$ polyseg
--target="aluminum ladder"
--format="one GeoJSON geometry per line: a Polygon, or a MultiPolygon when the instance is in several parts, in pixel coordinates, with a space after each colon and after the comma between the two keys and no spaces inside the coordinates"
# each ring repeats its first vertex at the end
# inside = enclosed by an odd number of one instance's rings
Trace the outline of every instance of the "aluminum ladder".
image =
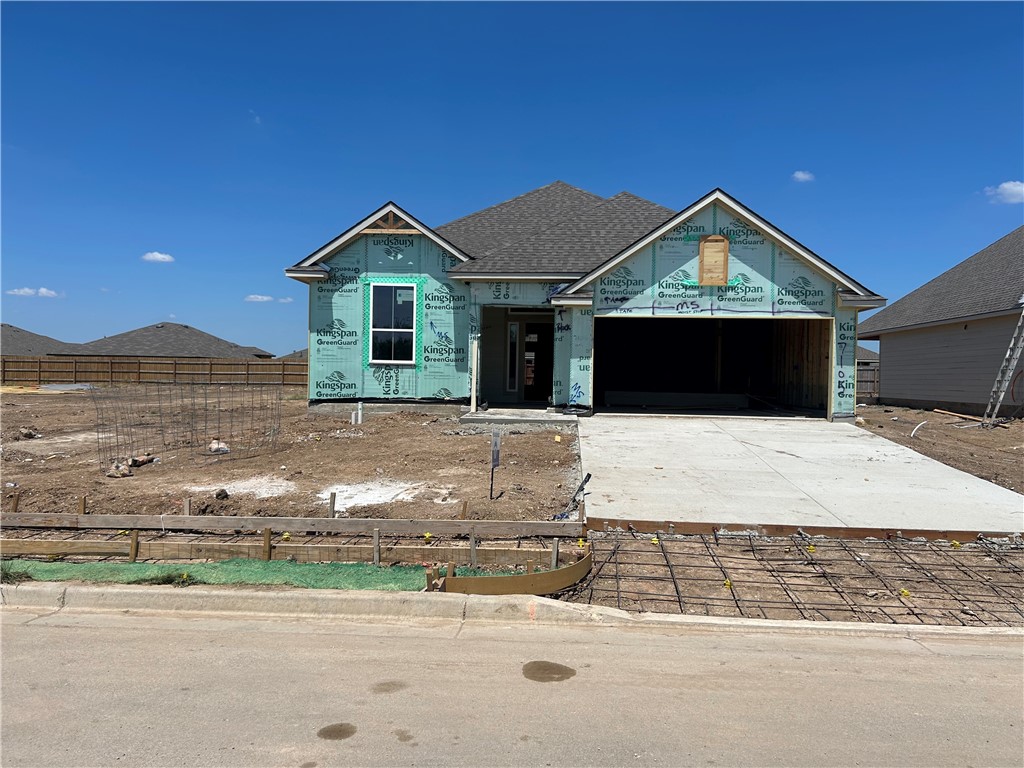
{"type": "Polygon", "coordinates": [[[1014,371],[1019,360],[1024,346],[1024,311],[1022,311],[1003,361],[997,375],[986,411],[981,426],[990,427],[995,425],[997,415],[1007,390],[1010,386],[1014,371]]]}

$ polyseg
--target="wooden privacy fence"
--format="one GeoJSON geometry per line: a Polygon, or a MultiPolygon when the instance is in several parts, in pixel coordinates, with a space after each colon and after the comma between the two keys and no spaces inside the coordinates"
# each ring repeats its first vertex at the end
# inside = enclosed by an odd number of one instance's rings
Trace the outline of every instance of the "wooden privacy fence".
{"type": "Polygon", "coordinates": [[[880,367],[876,364],[873,365],[858,366],[856,372],[857,379],[856,394],[858,401],[863,401],[880,397],[880,367]]]}
{"type": "Polygon", "coordinates": [[[188,358],[57,356],[36,357],[4,356],[0,359],[0,381],[7,385],[36,386],[47,384],[73,384],[116,385],[143,383],[205,384],[224,385],[287,385],[306,386],[309,363],[303,360],[274,360],[219,358],[188,358]]]}

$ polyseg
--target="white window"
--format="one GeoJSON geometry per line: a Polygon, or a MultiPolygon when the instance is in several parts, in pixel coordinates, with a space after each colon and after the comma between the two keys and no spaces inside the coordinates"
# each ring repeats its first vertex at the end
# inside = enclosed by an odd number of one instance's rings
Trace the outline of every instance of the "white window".
{"type": "Polygon", "coordinates": [[[369,287],[371,291],[370,323],[371,345],[370,355],[372,363],[389,363],[410,364],[415,362],[415,343],[416,331],[415,327],[416,289],[415,285],[373,284],[369,287]]]}

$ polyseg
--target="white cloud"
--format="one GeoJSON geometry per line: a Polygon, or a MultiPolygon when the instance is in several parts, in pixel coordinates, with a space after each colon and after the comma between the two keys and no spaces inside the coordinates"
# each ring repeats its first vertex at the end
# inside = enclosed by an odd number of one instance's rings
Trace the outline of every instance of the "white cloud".
{"type": "Polygon", "coordinates": [[[171,312],[168,316],[169,319],[176,319],[176,314],[172,313],[171,312]]]}
{"type": "Polygon", "coordinates": [[[147,252],[141,257],[143,261],[158,263],[168,263],[176,261],[172,255],[154,251],[152,252],[147,252]]]}
{"type": "Polygon", "coordinates": [[[291,303],[295,300],[291,297],[286,297],[278,299],[278,302],[283,303],[291,303]]]}
{"type": "Polygon", "coordinates": [[[274,300],[272,296],[260,295],[256,294],[252,294],[245,297],[244,301],[249,302],[270,302],[274,300]]]}
{"type": "Polygon", "coordinates": [[[19,288],[6,291],[6,294],[18,296],[34,296],[46,298],[58,297],[58,293],[45,287],[40,287],[39,289],[27,288],[19,288]]]}
{"type": "Polygon", "coordinates": [[[815,175],[811,172],[803,170],[794,171],[791,178],[795,181],[800,182],[809,182],[815,180],[815,175]]]}
{"type": "Polygon", "coordinates": [[[248,110],[252,118],[253,123],[257,125],[261,125],[262,123],[261,117],[254,110],[250,109],[248,110]]]}
{"type": "Polygon", "coordinates": [[[991,198],[993,203],[1004,203],[1011,204],[1024,202],[1024,182],[1020,181],[1007,181],[1000,184],[996,187],[986,187],[984,191],[991,198]]]}

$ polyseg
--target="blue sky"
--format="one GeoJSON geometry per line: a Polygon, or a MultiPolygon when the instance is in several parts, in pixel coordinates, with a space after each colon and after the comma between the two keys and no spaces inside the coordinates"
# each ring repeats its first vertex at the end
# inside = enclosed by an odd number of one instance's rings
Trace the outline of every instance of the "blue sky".
{"type": "Polygon", "coordinates": [[[559,179],[606,196],[625,190],[679,210],[717,185],[878,293],[894,300],[1020,225],[1024,219],[1024,7],[1021,3],[683,4],[2,3],[2,321],[76,343],[170,319],[280,355],[306,345],[306,287],[284,277],[283,270],[390,199],[433,226],[559,179]]]}

